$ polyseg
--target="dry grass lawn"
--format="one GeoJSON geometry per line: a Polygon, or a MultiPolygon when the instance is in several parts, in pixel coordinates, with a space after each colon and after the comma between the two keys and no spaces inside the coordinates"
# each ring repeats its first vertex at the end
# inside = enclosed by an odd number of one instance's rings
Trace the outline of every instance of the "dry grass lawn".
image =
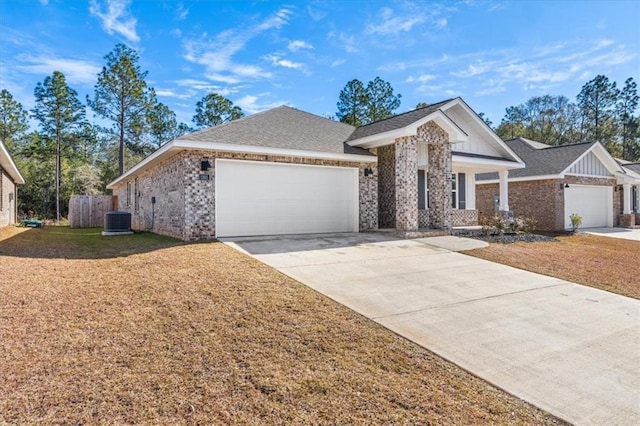
{"type": "Polygon", "coordinates": [[[557,236],[558,242],[517,243],[511,244],[491,244],[487,248],[468,251],[463,253],[534,272],[555,277],[631,297],[640,299],[640,242],[629,240],[585,234],[557,236]]]}
{"type": "Polygon", "coordinates": [[[14,228],[0,229],[0,423],[93,424],[501,424],[560,424],[559,420],[477,378],[264,265],[219,243],[186,244],[146,233],[110,238],[101,238],[99,229],[81,230],[53,227],[29,230],[14,228]]]}

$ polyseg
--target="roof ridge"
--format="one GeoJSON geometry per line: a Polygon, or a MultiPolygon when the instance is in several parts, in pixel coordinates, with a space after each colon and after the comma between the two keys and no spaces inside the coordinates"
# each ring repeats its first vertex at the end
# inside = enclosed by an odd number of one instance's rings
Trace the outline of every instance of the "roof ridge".
{"type": "Polygon", "coordinates": [[[366,125],[357,126],[357,128],[361,128],[369,126],[375,124],[404,115],[414,112],[418,110],[429,108],[433,108],[434,106],[439,105],[445,104],[457,98],[451,98],[449,99],[431,104],[424,107],[417,108],[401,113],[397,114],[377,120],[370,123],[364,124],[366,125]]]}
{"type": "Polygon", "coordinates": [[[283,104],[276,107],[271,108],[248,115],[246,115],[240,118],[233,120],[226,121],[217,125],[211,126],[191,132],[174,139],[180,139],[182,136],[199,134],[203,132],[222,127],[224,127],[230,124],[239,122],[244,121],[253,117],[258,116],[271,111],[285,107],[287,108],[296,109],[283,104]]]}
{"type": "Polygon", "coordinates": [[[591,141],[589,142],[582,142],[566,144],[558,145],[551,145],[545,148],[541,148],[544,150],[555,148],[559,148],[576,146],[583,145],[592,145],[598,142],[596,141],[591,141]]]}

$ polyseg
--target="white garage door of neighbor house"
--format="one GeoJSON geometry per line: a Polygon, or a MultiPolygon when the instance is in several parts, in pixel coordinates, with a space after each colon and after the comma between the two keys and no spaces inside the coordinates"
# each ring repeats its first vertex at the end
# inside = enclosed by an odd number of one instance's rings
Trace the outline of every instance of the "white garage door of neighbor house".
{"type": "Polygon", "coordinates": [[[278,163],[217,159],[215,165],[215,199],[216,237],[272,235],[335,232],[358,232],[358,168],[314,166],[278,163]]]}
{"type": "Polygon", "coordinates": [[[613,196],[612,187],[608,186],[597,186],[577,185],[571,184],[570,187],[564,189],[565,197],[565,229],[571,229],[571,222],[569,216],[574,213],[579,214],[582,218],[582,228],[601,227],[609,227],[613,226],[613,208],[612,204],[613,196]]]}

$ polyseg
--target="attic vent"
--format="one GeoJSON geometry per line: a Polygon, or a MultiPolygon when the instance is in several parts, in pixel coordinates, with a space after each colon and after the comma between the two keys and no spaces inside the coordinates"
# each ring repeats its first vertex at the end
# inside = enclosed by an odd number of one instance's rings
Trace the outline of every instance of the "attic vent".
{"type": "Polygon", "coordinates": [[[109,235],[127,233],[131,233],[131,214],[127,212],[117,211],[113,211],[111,212],[107,212],[105,216],[105,225],[103,235],[109,235]]]}

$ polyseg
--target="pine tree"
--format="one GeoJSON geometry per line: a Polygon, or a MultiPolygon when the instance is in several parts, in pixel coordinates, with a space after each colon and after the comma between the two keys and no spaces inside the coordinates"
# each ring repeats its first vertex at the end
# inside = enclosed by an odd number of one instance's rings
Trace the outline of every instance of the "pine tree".
{"type": "Polygon", "coordinates": [[[367,122],[367,109],[368,97],[363,83],[357,79],[353,79],[347,83],[340,93],[337,105],[338,110],[336,114],[339,121],[354,126],[359,126],[367,122]]]}
{"type": "Polygon", "coordinates": [[[234,105],[232,101],[216,93],[209,93],[196,103],[196,113],[192,120],[197,127],[202,128],[210,127],[219,125],[225,122],[235,120],[243,117],[244,113],[240,107],[234,105]]]}
{"type": "Polygon", "coordinates": [[[150,93],[145,80],[147,72],[142,72],[138,64],[139,56],[134,50],[122,44],[117,44],[112,52],[105,56],[107,64],[98,75],[98,80],[95,87],[93,100],[87,97],[88,104],[97,114],[113,123],[111,132],[116,135],[119,149],[118,156],[118,170],[120,176],[124,173],[125,163],[125,147],[139,153],[144,151],[141,141],[145,126],[146,115],[151,106],[150,93]]]}
{"type": "Polygon", "coordinates": [[[39,121],[43,136],[55,143],[56,173],[55,180],[56,202],[56,219],[59,223],[61,215],[60,202],[60,192],[62,169],[62,158],[74,140],[73,133],[79,131],[85,118],[84,107],[77,97],[77,92],[68,86],[64,74],[55,70],[51,77],[46,77],[42,83],[38,83],[34,91],[35,99],[35,106],[32,111],[33,117],[39,121]]]}
{"type": "Polygon", "coordinates": [[[0,92],[0,140],[10,152],[15,151],[15,144],[28,128],[28,112],[24,110],[21,104],[15,100],[9,91],[2,89],[0,92]]]}

